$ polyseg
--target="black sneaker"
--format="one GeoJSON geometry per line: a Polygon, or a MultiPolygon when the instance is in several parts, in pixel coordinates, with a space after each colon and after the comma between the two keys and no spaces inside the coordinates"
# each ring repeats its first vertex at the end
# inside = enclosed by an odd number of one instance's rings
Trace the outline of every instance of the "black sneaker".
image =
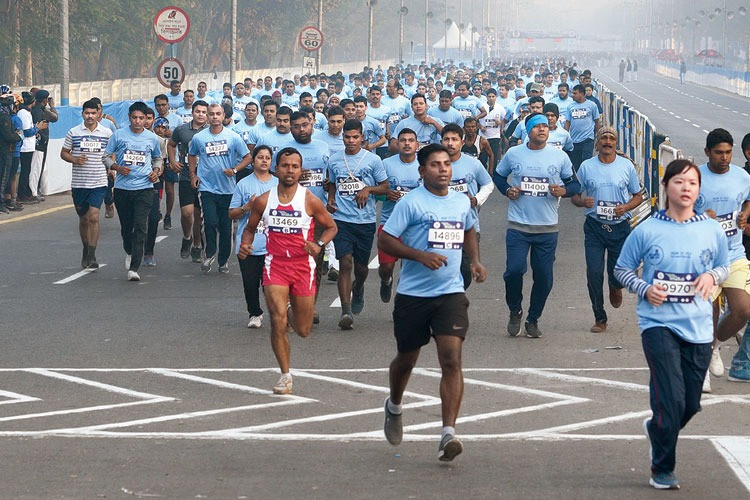
{"type": "Polygon", "coordinates": [[[5,203],[0,203],[0,213],[8,213],[10,212],[5,203]]]}
{"type": "Polygon", "coordinates": [[[338,324],[339,328],[342,330],[351,330],[353,327],[353,315],[350,313],[343,313],[338,324]]]}
{"type": "Polygon", "coordinates": [[[364,284],[360,287],[356,281],[352,285],[352,298],[351,302],[352,308],[352,313],[357,315],[361,313],[363,309],[365,304],[364,289],[364,284]]]}
{"type": "Polygon", "coordinates": [[[200,247],[193,246],[190,251],[190,255],[193,263],[201,263],[202,261],[201,254],[202,256],[202,248],[200,247]]]}
{"type": "Polygon", "coordinates": [[[164,225],[163,223],[164,230],[171,230],[172,228],[171,217],[172,216],[168,215],[164,217],[164,225]]]}
{"type": "Polygon", "coordinates": [[[339,274],[337,270],[335,268],[331,267],[328,272],[327,275],[327,279],[328,281],[337,282],[339,274]]]}
{"type": "Polygon", "coordinates": [[[525,325],[526,337],[531,338],[538,338],[542,337],[542,332],[540,331],[536,322],[531,323],[526,321],[525,325]]]}
{"type": "Polygon", "coordinates": [[[387,397],[384,404],[385,421],[384,422],[384,433],[387,440],[391,445],[397,445],[401,444],[403,431],[402,419],[402,415],[390,412],[388,405],[389,398],[387,397]]]}
{"type": "Polygon", "coordinates": [[[391,300],[393,279],[391,276],[387,282],[381,279],[380,290],[380,295],[382,302],[387,303],[391,300]]]}
{"type": "Polygon", "coordinates": [[[5,206],[10,212],[16,212],[21,211],[23,210],[23,206],[18,202],[12,202],[10,203],[6,203],[5,206]]]}
{"type": "Polygon", "coordinates": [[[191,250],[192,238],[188,238],[188,239],[183,238],[182,241],[180,252],[180,257],[183,259],[187,259],[191,254],[191,250]]]}
{"type": "Polygon", "coordinates": [[[441,461],[451,461],[463,451],[463,447],[461,442],[454,434],[446,434],[441,440],[439,447],[438,458],[441,461]]]}
{"type": "Polygon", "coordinates": [[[518,336],[520,332],[522,315],[523,315],[522,311],[518,311],[516,314],[511,312],[507,326],[507,331],[509,335],[513,337],[518,336]]]}

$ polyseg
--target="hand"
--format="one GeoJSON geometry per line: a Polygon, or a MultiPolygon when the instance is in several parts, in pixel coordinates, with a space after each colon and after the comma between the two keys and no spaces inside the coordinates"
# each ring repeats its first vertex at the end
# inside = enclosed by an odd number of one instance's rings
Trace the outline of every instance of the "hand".
{"type": "Polygon", "coordinates": [[[431,270],[437,270],[442,266],[446,266],[448,265],[446,256],[432,252],[421,252],[419,262],[431,270]]]}
{"type": "Polygon", "coordinates": [[[469,195],[470,202],[470,206],[472,207],[476,207],[478,204],[476,197],[469,195]]]}
{"type": "Polygon", "coordinates": [[[595,201],[593,197],[587,197],[583,199],[583,201],[585,208],[592,208],[594,207],[594,203],[595,201]]]}
{"type": "Polygon", "coordinates": [[[482,125],[479,125],[478,127],[479,131],[484,132],[486,132],[486,127],[482,125]]]}
{"type": "Polygon", "coordinates": [[[239,248],[238,255],[239,259],[243,260],[248,257],[252,253],[253,249],[252,245],[245,243],[241,243],[239,248]]]}
{"type": "Polygon", "coordinates": [[[117,166],[116,172],[117,171],[120,175],[127,176],[131,171],[131,169],[129,167],[125,166],[117,166]]]}
{"type": "Polygon", "coordinates": [[[404,193],[403,191],[391,190],[386,194],[386,199],[389,201],[396,202],[400,200],[404,193]]]}
{"type": "Polygon", "coordinates": [[[235,175],[233,170],[230,168],[226,168],[228,169],[224,169],[223,172],[227,177],[232,177],[235,175]]]}
{"type": "Polygon", "coordinates": [[[331,201],[330,197],[326,205],[326,208],[329,213],[333,214],[337,211],[337,207],[336,206],[335,201],[331,201]]]}
{"type": "Polygon", "coordinates": [[[737,221],[738,227],[740,230],[744,230],[747,226],[747,220],[748,216],[742,212],[740,212],[738,216],[738,220],[737,221]]]}
{"type": "Polygon", "coordinates": [[[168,166],[169,170],[175,173],[180,173],[184,165],[183,163],[179,162],[174,162],[176,163],[169,162],[168,166]]]}
{"type": "Polygon", "coordinates": [[[662,285],[651,285],[646,292],[646,298],[650,304],[656,307],[660,306],[666,299],[667,295],[666,290],[666,286],[662,285]]]}
{"type": "Polygon", "coordinates": [[[365,187],[357,193],[355,197],[355,201],[357,206],[361,209],[365,207],[370,195],[370,191],[368,187],[365,187]]]}
{"type": "Polygon", "coordinates": [[[565,187],[563,186],[558,185],[554,184],[550,184],[549,187],[549,193],[558,198],[565,196],[567,192],[565,187]]]}
{"type": "Polygon", "coordinates": [[[486,281],[487,273],[485,268],[480,262],[474,262],[476,263],[471,263],[470,268],[473,278],[476,282],[480,283],[486,281]]]}
{"type": "Polygon", "coordinates": [[[712,209],[708,209],[703,213],[709,217],[713,219],[716,219],[716,212],[712,209]]]}
{"type": "Polygon", "coordinates": [[[305,246],[306,252],[310,255],[314,257],[317,257],[320,253],[322,249],[316,242],[309,241],[305,241],[305,246]]]}
{"type": "Polygon", "coordinates": [[[73,162],[74,165],[83,165],[86,163],[87,159],[86,155],[80,155],[82,156],[78,156],[74,157],[73,162]]]}
{"type": "Polygon", "coordinates": [[[158,182],[159,177],[160,173],[159,170],[154,169],[149,173],[148,178],[150,182],[154,183],[158,182]]]}
{"type": "Polygon", "coordinates": [[[712,291],[715,285],[713,276],[708,273],[703,273],[692,283],[695,293],[703,299],[706,300],[709,298],[712,291]]]}
{"type": "Polygon", "coordinates": [[[200,184],[200,180],[198,176],[197,175],[193,175],[192,177],[191,175],[191,185],[193,189],[197,189],[198,188],[200,184]]]}
{"type": "Polygon", "coordinates": [[[49,123],[45,121],[40,121],[40,122],[36,124],[37,129],[39,130],[43,130],[48,129],[49,125],[49,123]]]}
{"type": "Polygon", "coordinates": [[[622,217],[627,211],[626,205],[622,204],[617,204],[614,208],[615,215],[618,217],[622,217]]]}
{"type": "Polygon", "coordinates": [[[521,193],[521,192],[520,188],[516,187],[512,187],[507,190],[507,197],[511,200],[515,200],[519,198],[521,193]]]}

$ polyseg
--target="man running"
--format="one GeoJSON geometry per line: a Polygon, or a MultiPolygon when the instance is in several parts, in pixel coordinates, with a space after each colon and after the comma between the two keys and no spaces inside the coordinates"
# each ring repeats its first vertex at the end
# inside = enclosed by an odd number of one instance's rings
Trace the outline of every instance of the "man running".
{"type": "Polygon", "coordinates": [[[396,446],[402,442],[402,399],[409,378],[423,346],[434,337],[442,373],[440,387],[443,430],[438,452],[439,461],[451,461],[463,451],[462,442],[456,437],[455,424],[463,393],[463,378],[461,366],[462,344],[468,329],[468,300],[464,293],[460,269],[463,250],[470,255],[472,275],[478,283],[486,280],[486,271],[480,262],[475,228],[476,220],[468,198],[449,189],[452,177],[450,156],[443,145],[430,144],[418,152],[419,168],[424,184],[397,203],[378,240],[378,249],[403,261],[393,312],[394,328],[398,353],[391,363],[389,371],[390,396],[385,400],[385,416],[384,433],[389,443],[396,446]]]}
{"type": "Polygon", "coordinates": [[[281,377],[273,389],[274,394],[292,394],[293,383],[290,371],[290,347],[287,332],[287,304],[291,302],[291,308],[295,319],[294,330],[303,338],[308,336],[312,327],[315,291],[315,258],[337,233],[336,225],[320,200],[298,183],[302,172],[302,156],[293,148],[282,148],[277,155],[276,173],[279,180],[278,186],[255,198],[250,209],[251,215],[243,232],[238,257],[244,259],[251,254],[256,231],[261,218],[267,230],[266,257],[263,275],[264,292],[271,317],[271,344],[281,371],[281,377]],[[320,240],[312,242],[313,232],[316,225],[324,227],[320,240]]]}

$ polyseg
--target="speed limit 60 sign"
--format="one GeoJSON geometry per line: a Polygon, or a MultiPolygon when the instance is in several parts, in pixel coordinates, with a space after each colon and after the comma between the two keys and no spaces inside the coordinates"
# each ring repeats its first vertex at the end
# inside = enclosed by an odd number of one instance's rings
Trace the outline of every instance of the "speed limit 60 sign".
{"type": "Polygon", "coordinates": [[[320,49],[323,43],[323,34],[319,29],[313,26],[307,26],[300,31],[299,40],[300,45],[304,50],[311,51],[316,51],[320,49]]]}
{"type": "Polygon", "coordinates": [[[182,83],[185,78],[185,72],[184,67],[178,59],[174,58],[167,58],[159,63],[157,70],[157,78],[162,85],[166,87],[170,87],[170,82],[176,80],[182,83]]]}

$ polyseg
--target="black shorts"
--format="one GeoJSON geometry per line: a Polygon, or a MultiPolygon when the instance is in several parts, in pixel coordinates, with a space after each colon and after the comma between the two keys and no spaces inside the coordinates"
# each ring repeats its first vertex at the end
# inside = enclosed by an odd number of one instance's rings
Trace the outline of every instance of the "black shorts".
{"type": "Polygon", "coordinates": [[[193,188],[189,180],[180,180],[178,189],[179,203],[180,207],[188,206],[192,204],[196,207],[200,208],[200,203],[198,195],[198,190],[193,188]]]}
{"type": "Polygon", "coordinates": [[[371,251],[376,230],[376,223],[366,223],[362,224],[345,222],[336,220],[338,231],[333,240],[337,260],[344,256],[353,254],[353,260],[358,263],[369,264],[371,251]]]}
{"type": "Polygon", "coordinates": [[[449,335],[465,339],[469,324],[468,317],[469,302],[464,293],[454,293],[433,297],[418,297],[400,294],[396,294],[394,304],[393,318],[394,322],[394,334],[396,338],[398,352],[404,353],[414,351],[429,343],[431,337],[439,335],[449,335]]]}

